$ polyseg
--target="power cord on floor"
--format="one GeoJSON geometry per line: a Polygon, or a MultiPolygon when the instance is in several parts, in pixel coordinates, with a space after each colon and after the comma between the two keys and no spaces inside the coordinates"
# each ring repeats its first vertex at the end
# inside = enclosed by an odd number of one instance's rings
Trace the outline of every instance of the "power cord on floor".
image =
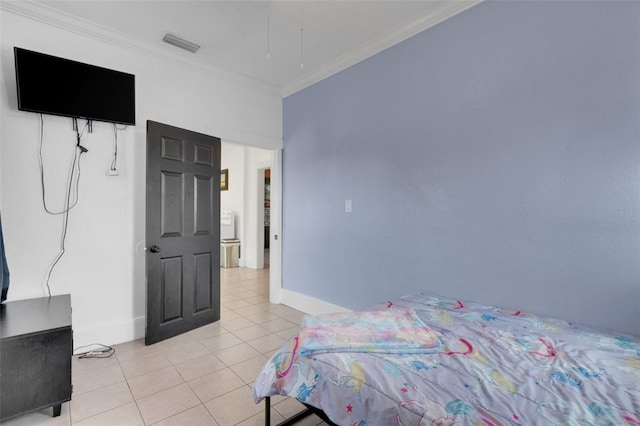
{"type": "Polygon", "coordinates": [[[81,359],[92,358],[108,358],[112,356],[115,352],[114,348],[109,346],[97,343],[93,343],[91,344],[82,346],[75,348],[73,352],[73,356],[77,356],[81,359]],[[95,347],[91,349],[80,353],[75,353],[79,350],[84,349],[91,347],[95,347]]]}

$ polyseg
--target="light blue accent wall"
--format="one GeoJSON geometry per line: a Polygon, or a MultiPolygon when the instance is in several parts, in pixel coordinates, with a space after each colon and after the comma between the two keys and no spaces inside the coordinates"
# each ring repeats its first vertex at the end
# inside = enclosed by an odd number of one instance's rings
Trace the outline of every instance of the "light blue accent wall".
{"type": "Polygon", "coordinates": [[[539,313],[640,335],[640,2],[507,2],[485,2],[284,100],[283,203],[283,288],[354,309],[420,290],[539,313]],[[346,199],[352,200],[353,213],[344,213],[346,199]]]}

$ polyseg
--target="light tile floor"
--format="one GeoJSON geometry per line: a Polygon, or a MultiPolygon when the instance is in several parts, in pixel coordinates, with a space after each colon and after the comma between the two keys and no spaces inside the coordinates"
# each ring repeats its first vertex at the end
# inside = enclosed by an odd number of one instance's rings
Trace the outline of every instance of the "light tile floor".
{"type": "MultiPolygon", "coordinates": [[[[63,404],[61,417],[53,418],[51,408],[10,419],[2,425],[128,426],[146,425],[169,426],[264,425],[264,403],[254,405],[251,395],[251,386],[263,364],[288,338],[296,335],[303,313],[285,306],[270,304],[268,299],[269,269],[255,270],[244,268],[221,269],[221,320],[217,322],[150,346],[145,346],[143,339],[116,345],[115,356],[103,359],[83,359],[73,358],[72,379],[74,390],[71,402],[63,404]]],[[[301,410],[303,406],[294,399],[277,396],[272,398],[271,420],[274,425],[301,410]]],[[[297,424],[306,426],[324,424],[317,416],[310,416],[297,424]]]]}

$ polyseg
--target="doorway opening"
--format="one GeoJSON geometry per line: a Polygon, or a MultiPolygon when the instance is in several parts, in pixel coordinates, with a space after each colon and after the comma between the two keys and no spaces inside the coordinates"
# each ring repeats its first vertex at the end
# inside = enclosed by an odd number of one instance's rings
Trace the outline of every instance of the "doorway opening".
{"type": "Polygon", "coordinates": [[[221,148],[221,169],[225,171],[225,189],[220,190],[221,211],[231,212],[235,223],[235,231],[234,238],[240,242],[238,268],[221,268],[221,286],[222,318],[227,309],[251,312],[252,307],[243,306],[245,301],[259,303],[268,302],[279,303],[279,274],[277,257],[280,252],[278,248],[279,241],[274,242],[274,213],[278,214],[274,199],[278,194],[279,189],[274,187],[274,173],[279,166],[280,150],[268,150],[222,141],[221,148]],[[237,289],[243,297],[251,292],[260,293],[243,299],[243,303],[235,299],[239,297],[237,289]],[[276,252],[274,256],[274,245],[276,252]]]}

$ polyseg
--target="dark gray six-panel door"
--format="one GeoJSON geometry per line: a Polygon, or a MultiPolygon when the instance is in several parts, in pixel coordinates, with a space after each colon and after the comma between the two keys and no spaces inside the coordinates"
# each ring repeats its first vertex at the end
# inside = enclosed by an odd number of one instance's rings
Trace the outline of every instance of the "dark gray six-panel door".
{"type": "Polygon", "coordinates": [[[151,344],[218,320],[220,316],[220,230],[220,139],[159,123],[147,121],[147,190],[146,209],[147,319],[145,343],[151,344]]]}

